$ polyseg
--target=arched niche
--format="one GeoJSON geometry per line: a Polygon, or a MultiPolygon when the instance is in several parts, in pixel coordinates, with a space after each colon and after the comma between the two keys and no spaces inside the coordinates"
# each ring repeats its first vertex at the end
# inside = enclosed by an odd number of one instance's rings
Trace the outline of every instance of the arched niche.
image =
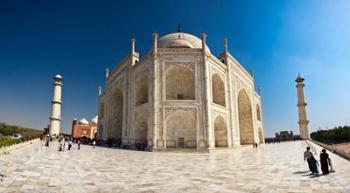
{"type": "Polygon", "coordinates": [[[254,142],[253,120],[252,115],[252,110],[251,103],[248,96],[247,92],[243,89],[238,93],[238,108],[239,124],[240,138],[241,144],[253,144],[254,142]]]}
{"type": "Polygon", "coordinates": [[[166,74],[166,99],[169,100],[194,100],[195,98],[195,76],[193,71],[189,68],[183,65],[179,64],[175,65],[172,65],[167,69],[166,74]]]}
{"type": "Polygon", "coordinates": [[[140,73],[136,79],[135,83],[136,93],[136,105],[139,105],[144,104],[148,102],[148,78],[147,74],[143,73],[140,73]]]}
{"type": "Polygon", "coordinates": [[[123,106],[124,108],[123,94],[121,90],[117,88],[118,89],[113,90],[112,93],[110,102],[111,106],[111,118],[110,116],[111,125],[109,129],[108,136],[109,138],[120,139],[122,138],[123,118],[123,106]]]}
{"type": "Polygon", "coordinates": [[[170,114],[166,120],[166,139],[167,147],[192,148],[196,148],[196,121],[192,114],[188,112],[180,110],[174,112],[170,114]]]}
{"type": "Polygon", "coordinates": [[[212,94],[213,102],[222,106],[226,106],[225,99],[225,87],[224,82],[218,74],[214,74],[212,77],[212,94]]]}
{"type": "Polygon", "coordinates": [[[135,126],[134,134],[135,142],[138,143],[147,143],[148,135],[148,116],[147,112],[138,112],[140,113],[136,113],[135,118],[136,125],[135,126]]]}
{"type": "Polygon", "coordinates": [[[226,147],[228,146],[227,137],[227,127],[225,119],[220,115],[216,117],[214,121],[214,127],[215,143],[215,147],[226,147]]]}
{"type": "Polygon", "coordinates": [[[105,103],[101,102],[99,108],[100,114],[99,112],[99,117],[101,120],[104,116],[104,104],[105,103]]]}

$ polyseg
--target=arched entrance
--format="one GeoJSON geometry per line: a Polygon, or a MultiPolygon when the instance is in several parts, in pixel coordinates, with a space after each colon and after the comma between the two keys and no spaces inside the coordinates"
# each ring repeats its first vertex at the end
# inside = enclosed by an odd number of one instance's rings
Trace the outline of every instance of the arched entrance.
{"type": "Polygon", "coordinates": [[[212,77],[212,92],[213,102],[222,106],[225,106],[225,87],[224,82],[218,74],[214,74],[212,77]]]}
{"type": "Polygon", "coordinates": [[[217,116],[214,122],[214,126],[215,140],[215,147],[226,147],[228,146],[227,137],[227,128],[225,119],[220,115],[218,116],[217,116]]]}
{"type": "Polygon", "coordinates": [[[100,104],[99,110],[100,110],[99,114],[99,118],[101,118],[101,120],[104,116],[104,104],[102,101],[100,104]]]}
{"type": "Polygon", "coordinates": [[[238,97],[238,108],[239,124],[240,136],[240,140],[241,144],[253,144],[254,142],[253,120],[252,115],[252,109],[250,101],[246,91],[244,89],[239,92],[238,97]]]}
{"type": "Polygon", "coordinates": [[[136,105],[140,105],[148,102],[148,76],[144,73],[140,73],[135,82],[136,92],[136,105]]]}
{"type": "Polygon", "coordinates": [[[178,111],[174,112],[170,115],[169,116],[166,121],[166,141],[167,147],[191,148],[195,148],[196,146],[196,121],[192,114],[188,112],[184,111],[178,111]]]}
{"type": "Polygon", "coordinates": [[[177,65],[173,65],[167,70],[166,75],[166,99],[169,100],[194,100],[195,98],[195,79],[194,72],[190,69],[183,65],[179,64],[177,65]]]}
{"type": "Polygon", "coordinates": [[[135,143],[143,143],[141,144],[147,143],[148,135],[148,121],[146,112],[142,113],[136,113],[135,117],[136,125],[134,132],[135,143]]]}
{"type": "Polygon", "coordinates": [[[109,129],[108,136],[108,138],[119,139],[123,138],[122,137],[123,119],[123,94],[121,90],[119,89],[115,89],[112,94],[111,101],[111,125],[109,129]]]}

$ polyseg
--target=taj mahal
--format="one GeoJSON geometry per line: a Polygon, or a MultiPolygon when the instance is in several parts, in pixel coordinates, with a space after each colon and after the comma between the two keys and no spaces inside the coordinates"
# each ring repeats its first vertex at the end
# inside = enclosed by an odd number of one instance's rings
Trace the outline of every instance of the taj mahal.
{"type": "Polygon", "coordinates": [[[217,148],[228,148],[257,143],[264,143],[264,129],[260,94],[255,91],[253,75],[246,70],[228,51],[227,39],[224,40],[223,51],[218,58],[213,55],[206,43],[206,34],[202,33],[199,38],[193,35],[184,32],[180,29],[176,32],[159,37],[157,33],[153,33],[153,46],[145,56],[141,58],[135,48],[135,39],[131,39],[130,53],[110,72],[106,72],[105,90],[99,92],[98,115],[98,127],[97,138],[107,140],[115,140],[122,144],[131,146],[140,143],[146,144],[148,150],[154,151],[175,148],[191,148],[201,150],[209,150],[217,148]]]}

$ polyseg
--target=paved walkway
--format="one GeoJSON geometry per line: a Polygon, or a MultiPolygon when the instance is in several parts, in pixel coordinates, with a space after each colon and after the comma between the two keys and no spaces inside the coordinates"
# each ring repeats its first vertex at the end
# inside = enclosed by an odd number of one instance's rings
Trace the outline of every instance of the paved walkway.
{"type": "Polygon", "coordinates": [[[36,143],[14,151],[10,154],[0,156],[0,172],[6,176],[0,183],[0,192],[67,192],[71,193],[98,192],[210,192],[332,192],[350,192],[350,162],[332,154],[329,154],[333,160],[336,172],[326,176],[309,176],[307,170],[307,163],[303,161],[303,152],[306,146],[304,141],[265,145],[256,150],[250,147],[236,148],[229,151],[221,151],[210,154],[198,153],[158,153],[102,148],[93,148],[89,146],[83,146],[79,152],[75,147],[72,151],[58,152],[55,147],[45,148],[36,143]]]}

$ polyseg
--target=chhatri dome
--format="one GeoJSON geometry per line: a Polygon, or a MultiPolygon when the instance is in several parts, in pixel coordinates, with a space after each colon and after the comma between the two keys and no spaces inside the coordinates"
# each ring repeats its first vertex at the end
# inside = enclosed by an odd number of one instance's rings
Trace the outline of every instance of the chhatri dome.
{"type": "Polygon", "coordinates": [[[88,125],[90,123],[84,118],[82,118],[79,122],[79,124],[83,124],[88,125]]]}
{"type": "Polygon", "coordinates": [[[97,115],[91,119],[91,123],[96,124],[97,126],[98,120],[98,116],[97,115]]]}

